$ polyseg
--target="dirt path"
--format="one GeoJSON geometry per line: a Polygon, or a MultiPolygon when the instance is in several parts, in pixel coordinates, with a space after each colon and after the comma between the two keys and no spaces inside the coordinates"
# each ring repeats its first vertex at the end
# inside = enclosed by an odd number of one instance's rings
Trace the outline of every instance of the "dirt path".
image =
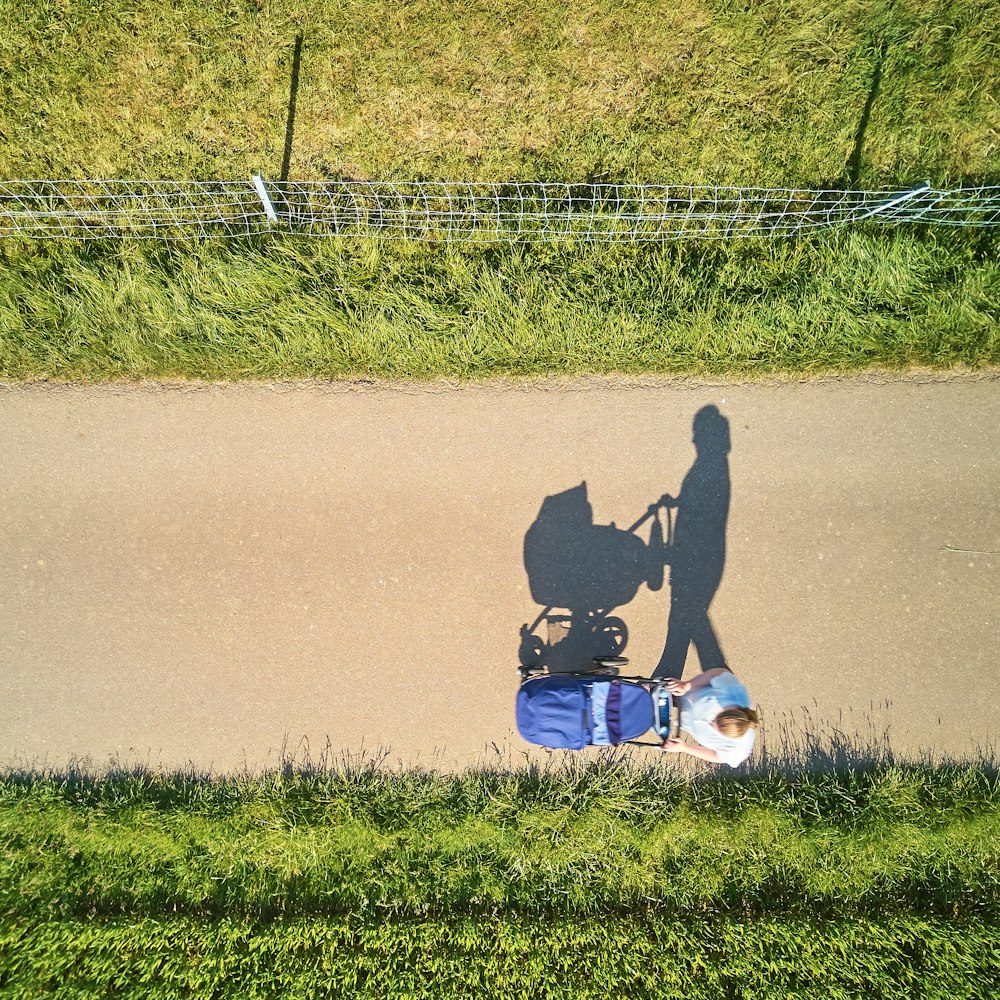
{"type": "MultiPolygon", "coordinates": [[[[389,746],[392,759],[451,767],[473,762],[493,745],[514,756],[525,749],[512,726],[520,625],[536,617],[523,559],[524,538],[544,498],[585,482],[595,524],[628,526],[665,492],[676,494],[693,461],[692,417],[714,403],[729,421],[731,494],[724,575],[709,612],[726,657],[763,708],[771,742],[783,725],[838,723],[847,730],[890,727],[893,748],[966,754],[997,739],[1000,702],[1000,378],[734,386],[577,382],[560,386],[394,389],[309,387],[0,387],[0,677],[0,759],[60,764],[71,755],[227,768],[275,764],[283,742],[355,751],[389,746]]],[[[631,631],[627,654],[641,673],[657,665],[664,645],[671,590],[643,587],[619,612],[631,631]]]]}

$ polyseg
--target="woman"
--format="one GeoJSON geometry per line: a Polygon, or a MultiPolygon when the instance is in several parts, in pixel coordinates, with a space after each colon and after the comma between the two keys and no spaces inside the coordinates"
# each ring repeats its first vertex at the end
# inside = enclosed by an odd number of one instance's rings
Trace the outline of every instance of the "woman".
{"type": "Polygon", "coordinates": [[[733,675],[727,667],[707,670],[688,682],[670,678],[666,683],[671,694],[680,698],[680,713],[681,729],[698,742],[690,744],[678,739],[666,739],[662,748],[669,752],[684,752],[706,761],[737,766],[749,757],[754,745],[759,719],[751,704],[747,690],[733,675]]]}

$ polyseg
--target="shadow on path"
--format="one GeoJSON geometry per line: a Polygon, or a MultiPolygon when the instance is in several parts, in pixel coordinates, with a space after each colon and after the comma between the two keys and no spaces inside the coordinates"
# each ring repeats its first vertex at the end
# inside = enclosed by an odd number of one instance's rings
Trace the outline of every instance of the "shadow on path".
{"type": "Polygon", "coordinates": [[[533,600],[545,607],[533,624],[522,627],[520,657],[523,665],[543,665],[555,673],[592,668],[594,657],[621,655],[627,643],[627,628],[623,620],[608,613],[632,600],[643,582],[656,591],[662,586],[665,554],[662,529],[657,513],[660,504],[655,504],[628,529],[595,524],[585,483],[546,498],[524,539],[524,561],[533,600]],[[649,545],[635,533],[651,518],[649,545]],[[535,632],[544,623],[548,632],[544,639],[535,632]],[[565,613],[552,613],[563,608],[565,613]]]}
{"type": "Polygon", "coordinates": [[[689,646],[694,645],[703,670],[726,666],[725,658],[707,611],[722,579],[726,550],[726,533],[731,491],[728,458],[730,447],[729,422],[715,407],[710,405],[699,410],[693,419],[693,442],[697,453],[695,461],[685,477],[676,504],[676,525],[669,557],[671,600],[665,648],[652,676],[682,677],[689,646]]]}
{"type": "Polygon", "coordinates": [[[521,627],[520,661],[523,666],[546,666],[551,673],[593,669],[593,658],[621,656],[628,642],[626,622],[609,612],[632,601],[642,583],[657,592],[663,584],[665,564],[670,564],[671,599],[664,653],[650,676],[682,676],[689,647],[694,645],[704,671],[727,664],[707,611],[723,576],[730,495],[729,456],[730,446],[729,423],[716,407],[709,404],[695,413],[692,438],[697,454],[676,499],[665,494],[627,529],[594,523],[586,482],[546,498],[524,539],[524,563],[533,600],[544,607],[533,624],[521,627]],[[650,521],[648,544],[637,533],[650,521]]]}

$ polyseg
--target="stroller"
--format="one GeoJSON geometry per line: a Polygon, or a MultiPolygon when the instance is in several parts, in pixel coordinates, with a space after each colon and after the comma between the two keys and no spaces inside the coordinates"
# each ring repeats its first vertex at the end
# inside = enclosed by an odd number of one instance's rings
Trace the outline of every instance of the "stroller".
{"type": "Polygon", "coordinates": [[[521,627],[520,668],[521,681],[516,700],[516,723],[524,740],[552,749],[580,749],[588,745],[611,746],[634,741],[653,727],[661,740],[676,733],[677,710],[664,680],[617,676],[628,660],[620,654],[628,641],[625,622],[608,611],[631,601],[643,582],[656,592],[663,585],[663,572],[672,541],[671,497],[664,496],[627,529],[595,524],[585,482],[576,487],[546,498],[524,541],[524,560],[533,599],[545,607],[533,624],[521,627]],[[648,546],[636,533],[651,518],[653,522],[648,546]],[[544,621],[548,629],[547,643],[535,632],[544,621]],[[657,513],[665,509],[667,529],[665,538],[657,513]],[[556,608],[568,609],[568,614],[554,613],[556,608]]]}
{"type": "MultiPolygon", "coordinates": [[[[624,657],[595,658],[595,669],[587,672],[550,674],[537,667],[520,667],[521,682],[516,699],[516,722],[519,733],[526,741],[552,749],[581,749],[587,745],[612,746],[635,741],[653,727],[661,740],[676,735],[679,727],[679,713],[664,680],[636,677],[618,677],[618,667],[628,662],[624,657]]],[[[658,745],[645,742],[640,745],[658,745]]]]}

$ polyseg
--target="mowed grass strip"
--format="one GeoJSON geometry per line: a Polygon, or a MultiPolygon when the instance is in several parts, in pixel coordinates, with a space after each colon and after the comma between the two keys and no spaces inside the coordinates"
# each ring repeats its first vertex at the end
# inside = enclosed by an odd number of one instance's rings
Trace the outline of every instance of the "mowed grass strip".
{"type": "Polygon", "coordinates": [[[1000,985],[1000,934],[995,926],[976,921],[927,920],[906,916],[889,920],[802,921],[783,917],[678,921],[653,915],[648,919],[609,918],[573,920],[471,919],[410,921],[300,920],[260,924],[229,919],[206,923],[185,919],[0,923],[0,993],[9,998],[119,996],[172,999],[177,996],[294,997],[326,996],[435,998],[461,996],[585,1000],[618,996],[682,996],[691,1000],[733,998],[854,1000],[858,997],[986,1000],[1000,985]]]}
{"type": "Polygon", "coordinates": [[[869,770],[789,779],[774,775],[742,780],[688,779],[668,768],[641,769],[598,762],[550,772],[483,772],[451,776],[365,769],[238,780],[130,773],[108,778],[11,775],[0,786],[0,917],[29,921],[92,917],[154,917],[175,913],[202,918],[355,917],[369,921],[460,917],[544,919],[630,915],[637,921],[783,917],[823,920],[908,918],[1000,921],[1000,812],[997,774],[987,765],[919,768],[886,765],[869,770]]]}
{"type": "Polygon", "coordinates": [[[0,378],[75,380],[194,378],[216,380],[323,378],[426,379],[602,373],[688,375],[816,374],[872,368],[987,366],[1000,364],[1000,263],[991,234],[867,229],[794,240],[678,243],[664,246],[593,245],[561,242],[544,245],[441,245],[354,239],[288,238],[179,244],[6,242],[0,245],[0,378]]]}
{"type": "Polygon", "coordinates": [[[574,180],[601,179],[749,185],[824,185],[848,179],[876,187],[994,177],[1000,173],[1000,107],[995,99],[1000,77],[1000,4],[993,0],[766,0],[747,4],[713,0],[608,0],[451,4],[427,0],[354,0],[321,6],[297,0],[107,0],[0,0],[0,177],[245,177],[258,168],[275,177],[282,162],[295,36],[301,31],[303,43],[290,176],[305,180],[332,176],[574,180]],[[858,129],[877,76],[880,86],[868,119],[864,157],[850,164],[858,129]]]}

